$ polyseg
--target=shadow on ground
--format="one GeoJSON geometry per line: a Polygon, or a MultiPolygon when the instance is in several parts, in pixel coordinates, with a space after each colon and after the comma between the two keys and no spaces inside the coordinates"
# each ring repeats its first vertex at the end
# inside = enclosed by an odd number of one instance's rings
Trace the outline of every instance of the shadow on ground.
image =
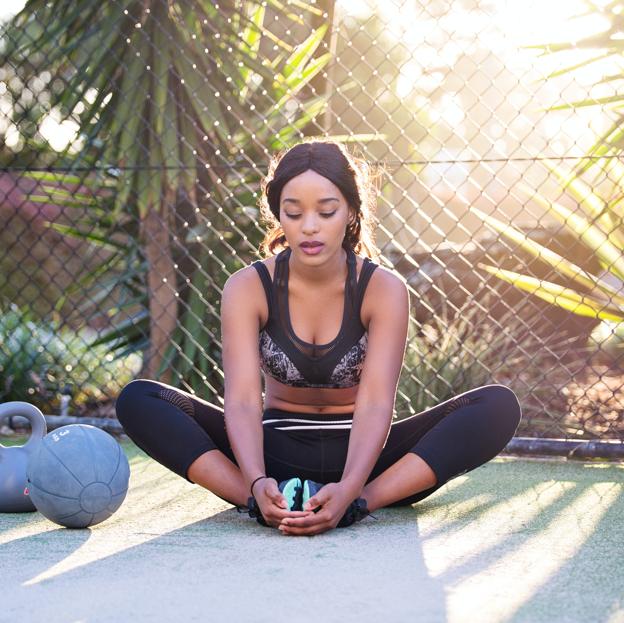
{"type": "Polygon", "coordinates": [[[236,621],[279,622],[291,619],[330,622],[406,621],[441,622],[624,622],[624,594],[620,553],[624,537],[624,464],[498,458],[450,482],[425,500],[411,507],[380,510],[356,525],[312,537],[289,537],[260,525],[219,498],[166,470],[129,442],[122,443],[131,465],[130,490],[122,506],[110,519],[90,529],[70,530],[54,525],[38,513],[0,514],[0,567],[3,571],[1,621],[44,620],[48,622],[236,621]]]}

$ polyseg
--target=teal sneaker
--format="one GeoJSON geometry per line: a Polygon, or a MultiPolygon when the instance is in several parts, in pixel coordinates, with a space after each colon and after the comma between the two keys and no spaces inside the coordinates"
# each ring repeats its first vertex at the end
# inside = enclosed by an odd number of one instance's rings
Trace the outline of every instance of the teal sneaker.
{"type": "MultiPolygon", "coordinates": [[[[346,510],[345,513],[337,525],[337,528],[347,527],[369,516],[377,520],[377,517],[371,514],[367,507],[367,503],[365,499],[361,498],[356,498],[346,510]]],[[[318,492],[325,484],[308,480],[304,480],[303,485],[302,508],[305,503],[318,492]]],[[[318,512],[321,507],[317,507],[313,512],[318,512]]]]}
{"type": "Polygon", "coordinates": [[[356,522],[360,521],[366,517],[369,516],[376,520],[378,519],[368,510],[366,500],[362,498],[356,498],[346,510],[345,513],[337,525],[337,528],[342,528],[347,527],[356,522]]]}
{"type": "MultiPolygon", "coordinates": [[[[300,478],[293,478],[280,482],[278,487],[284,496],[289,510],[296,510],[300,511],[302,508],[302,495],[303,487],[300,478]]],[[[254,518],[262,525],[268,527],[268,525],[262,514],[258,505],[254,497],[250,495],[246,506],[238,505],[236,507],[238,513],[248,513],[250,518],[254,518]]]]}
{"type": "Polygon", "coordinates": [[[302,503],[303,487],[301,479],[297,477],[280,482],[278,487],[286,499],[288,509],[292,511],[302,511],[302,503]]]}
{"type": "MultiPolygon", "coordinates": [[[[319,483],[309,480],[304,480],[303,484],[302,499],[302,509],[306,502],[318,492],[321,488],[325,486],[324,483],[319,483]]],[[[314,508],[312,512],[317,512],[314,508]]]]}

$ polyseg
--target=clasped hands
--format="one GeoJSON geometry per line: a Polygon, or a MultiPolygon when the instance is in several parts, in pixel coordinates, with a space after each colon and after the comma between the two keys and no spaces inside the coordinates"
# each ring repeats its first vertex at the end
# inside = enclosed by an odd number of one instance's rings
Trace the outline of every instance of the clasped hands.
{"type": "Polygon", "coordinates": [[[343,516],[349,506],[359,495],[343,482],[337,483],[329,483],[324,486],[304,504],[304,511],[292,511],[288,509],[286,501],[283,495],[279,490],[275,479],[269,478],[259,481],[255,488],[255,499],[267,524],[280,530],[282,534],[311,536],[335,528],[343,516]]]}

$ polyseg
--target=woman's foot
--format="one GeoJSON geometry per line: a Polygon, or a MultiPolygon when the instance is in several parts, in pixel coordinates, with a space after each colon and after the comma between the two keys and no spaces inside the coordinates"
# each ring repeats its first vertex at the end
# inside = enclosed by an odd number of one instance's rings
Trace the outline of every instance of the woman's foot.
{"type": "MultiPolygon", "coordinates": [[[[278,487],[280,491],[285,497],[288,509],[292,511],[302,511],[302,505],[303,486],[300,478],[295,477],[279,483],[278,487]]],[[[254,497],[250,496],[248,499],[246,508],[245,506],[236,506],[238,513],[247,512],[251,518],[256,518],[261,525],[268,526],[254,497]]]]}
{"type": "MultiPolygon", "coordinates": [[[[346,527],[360,520],[369,515],[377,520],[368,510],[366,500],[362,498],[357,498],[347,508],[337,527],[346,527]]],[[[304,480],[303,485],[303,493],[302,506],[322,488],[325,484],[316,482],[309,480],[304,480]]]]}

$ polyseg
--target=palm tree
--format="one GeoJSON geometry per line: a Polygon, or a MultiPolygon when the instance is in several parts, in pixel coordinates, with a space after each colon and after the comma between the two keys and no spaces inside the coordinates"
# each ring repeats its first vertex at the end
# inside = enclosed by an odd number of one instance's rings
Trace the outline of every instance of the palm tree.
{"type": "MultiPolygon", "coordinates": [[[[4,63],[19,64],[36,55],[41,59],[33,71],[50,73],[53,81],[62,80],[66,87],[53,97],[50,105],[79,120],[81,145],[77,155],[67,149],[59,158],[69,170],[66,175],[42,174],[40,183],[74,188],[73,196],[57,199],[60,204],[88,206],[92,212],[82,226],[58,228],[68,234],[90,239],[95,244],[112,245],[111,231],[130,233],[130,239],[115,248],[116,254],[137,259],[130,240],[138,237],[144,262],[136,261],[131,275],[136,290],[145,284],[148,303],[149,341],[136,334],[137,323],[132,319],[133,330],[124,327],[128,343],[148,345],[142,375],[167,381],[172,377],[165,355],[180,318],[178,282],[189,282],[187,275],[181,275],[175,259],[176,249],[187,255],[186,241],[175,236],[180,197],[192,215],[209,195],[211,207],[232,200],[241,213],[249,204],[259,172],[253,164],[266,159],[265,150],[285,147],[325,107],[325,96],[318,96],[297,107],[296,115],[286,105],[297,101],[297,95],[327,64],[330,54],[315,55],[328,27],[322,25],[295,48],[276,36],[264,25],[267,2],[251,1],[244,4],[235,1],[123,0],[102,3],[98,0],[29,0],[5,33],[4,63]],[[76,195],[77,187],[101,187],[106,192],[76,195]],[[271,42],[261,55],[259,46],[271,42]],[[143,273],[143,285],[135,276],[143,273]]],[[[267,3],[285,20],[302,21],[277,0],[267,3]]],[[[318,17],[320,10],[299,1],[300,11],[318,17]]],[[[200,257],[195,266],[210,271],[200,257]]],[[[191,226],[206,230],[205,225],[196,220],[191,226]]]]}

